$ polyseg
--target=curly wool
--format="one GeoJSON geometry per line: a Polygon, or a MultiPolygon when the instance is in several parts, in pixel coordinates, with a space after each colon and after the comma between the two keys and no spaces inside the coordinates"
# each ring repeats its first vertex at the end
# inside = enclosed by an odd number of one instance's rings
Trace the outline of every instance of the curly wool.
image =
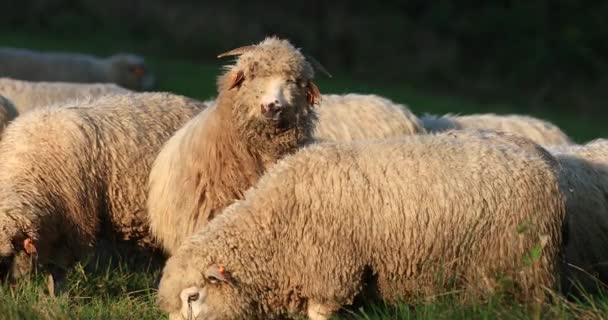
{"type": "MultiPolygon", "coordinates": [[[[133,93],[124,95],[106,96],[95,99],[83,99],[63,105],[37,109],[18,117],[6,130],[0,143],[0,189],[3,195],[0,199],[0,249],[0,260],[13,258],[15,265],[21,264],[26,257],[13,244],[26,237],[32,239],[37,247],[39,262],[44,265],[52,264],[64,268],[91,252],[98,237],[112,237],[135,244],[140,248],[154,248],[153,241],[149,235],[145,208],[146,190],[145,186],[151,165],[162,145],[180,127],[205,107],[199,101],[167,93],[133,93]]],[[[14,270],[17,276],[26,273],[31,265],[25,263],[22,270],[14,270]]]]}
{"type": "Polygon", "coordinates": [[[291,82],[305,82],[313,78],[314,71],[302,54],[287,41],[268,37],[253,49],[241,55],[234,64],[226,67],[226,72],[218,78],[218,98],[215,103],[184,126],[166,143],[154,163],[149,179],[148,208],[151,232],[168,254],[172,254],[185,238],[201,228],[235,200],[240,199],[244,191],[255,183],[262,174],[280,158],[311,142],[316,118],[315,110],[307,101],[303,86],[292,87],[289,92],[290,106],[284,108],[283,117],[285,128],[278,128],[276,124],[260,117],[260,96],[267,78],[276,77],[291,82]],[[245,80],[241,86],[230,89],[233,75],[240,71],[245,73],[245,80]]]}
{"type": "Polygon", "coordinates": [[[487,114],[457,115],[447,114],[442,116],[430,115],[426,114],[420,118],[427,132],[440,132],[453,129],[490,129],[522,135],[541,145],[550,145],[573,144],[572,140],[559,128],[555,125],[547,121],[529,116],[512,114],[510,115],[498,115],[491,113],[487,114]]]}
{"type": "Polygon", "coordinates": [[[367,284],[373,295],[391,303],[399,300],[408,302],[460,289],[463,296],[475,296],[490,293],[500,287],[501,277],[512,278],[517,296],[525,301],[542,299],[544,288],[553,286],[556,279],[555,267],[561,241],[561,230],[565,212],[565,202],[555,170],[543,155],[519,148],[510,143],[482,143],[478,140],[444,135],[419,135],[384,141],[343,144],[322,144],[308,147],[278,163],[239,201],[230,206],[205,228],[184,242],[175,255],[167,261],[159,287],[159,306],[178,319],[183,308],[180,298],[181,291],[194,285],[205,289],[204,313],[198,319],[227,319],[232,318],[265,319],[280,315],[301,313],[316,307],[331,312],[351,303],[367,284]],[[205,277],[207,268],[215,265],[223,266],[230,283],[212,283],[205,277]],[[542,253],[538,259],[526,259],[538,247],[542,253]]]}

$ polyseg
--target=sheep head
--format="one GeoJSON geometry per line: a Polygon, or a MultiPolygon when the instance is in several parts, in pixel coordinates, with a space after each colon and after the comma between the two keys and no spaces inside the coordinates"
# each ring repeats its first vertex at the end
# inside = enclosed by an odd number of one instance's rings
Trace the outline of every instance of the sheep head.
{"type": "Polygon", "coordinates": [[[263,149],[265,144],[284,143],[290,147],[298,146],[302,141],[311,139],[316,117],[313,107],[319,103],[321,95],[319,89],[314,83],[314,65],[321,65],[316,62],[311,62],[297,49],[286,40],[282,40],[275,37],[269,37],[258,44],[239,48],[223,53],[218,57],[238,56],[236,63],[226,67],[227,71],[218,80],[218,105],[224,105],[232,108],[231,114],[241,132],[257,146],[263,149]]]}
{"type": "Polygon", "coordinates": [[[253,306],[253,302],[245,298],[251,295],[242,294],[238,281],[233,278],[228,270],[223,265],[211,264],[203,273],[192,266],[186,266],[189,262],[178,264],[176,258],[171,258],[167,263],[163,272],[163,277],[159,286],[159,305],[161,309],[168,313],[170,319],[216,320],[225,319],[249,318],[249,312],[253,306]]]}
{"type": "Polygon", "coordinates": [[[17,225],[13,219],[3,219],[0,229],[0,276],[2,280],[8,279],[15,280],[29,274],[35,267],[37,263],[38,251],[34,237],[24,231],[17,225]]]}
{"type": "Polygon", "coordinates": [[[148,91],[153,89],[156,81],[154,74],[150,71],[143,58],[137,55],[123,53],[119,53],[108,58],[108,63],[110,78],[114,83],[128,89],[139,91],[148,91]]]}

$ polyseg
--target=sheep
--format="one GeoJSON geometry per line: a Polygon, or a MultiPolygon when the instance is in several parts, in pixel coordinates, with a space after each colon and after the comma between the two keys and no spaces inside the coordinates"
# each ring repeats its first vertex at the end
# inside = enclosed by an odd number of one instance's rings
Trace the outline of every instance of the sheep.
{"type": "Polygon", "coordinates": [[[76,99],[88,97],[96,97],[108,94],[123,94],[132,92],[132,91],[113,84],[90,84],[59,82],[38,82],[18,80],[7,78],[0,78],[0,93],[14,101],[16,113],[20,114],[36,108],[65,102],[71,99],[76,99]]]}
{"type": "Polygon", "coordinates": [[[363,139],[375,139],[426,133],[421,121],[405,106],[394,102],[386,98],[372,94],[362,94],[351,93],[347,94],[323,94],[318,113],[319,120],[315,130],[315,138],[319,141],[330,141],[345,142],[363,139]]]}
{"type": "Polygon", "coordinates": [[[95,244],[98,236],[132,244],[135,249],[141,248],[141,252],[158,250],[148,231],[145,204],[147,179],[152,162],[163,144],[178,129],[206,106],[193,99],[167,93],[131,93],[73,100],[60,106],[51,106],[30,111],[14,120],[6,129],[0,142],[0,235],[0,271],[4,271],[11,279],[16,280],[29,273],[38,264],[32,264],[30,259],[34,253],[40,265],[64,270],[96,249],[95,244]]]}
{"type": "Polygon", "coordinates": [[[128,53],[118,53],[106,58],[101,58],[85,54],[61,52],[42,52],[22,48],[2,47],[0,51],[0,76],[29,81],[53,81],[87,83],[114,83],[131,90],[142,91],[152,90],[155,86],[155,75],[148,67],[143,57],[128,53]]]}
{"type": "Polygon", "coordinates": [[[17,111],[15,106],[11,100],[0,94],[0,136],[6,126],[17,116],[17,111]]]}
{"type": "Polygon", "coordinates": [[[558,174],[544,156],[510,143],[483,143],[478,140],[438,134],[409,136],[382,140],[315,144],[284,158],[265,174],[258,183],[204,228],[187,239],[167,261],[162,273],[157,300],[159,307],[173,319],[263,319],[307,313],[310,319],[326,319],[339,309],[350,304],[364,290],[371,300],[381,299],[386,303],[411,302],[449,292],[461,292],[462,299],[483,297],[501,288],[526,302],[543,300],[543,290],[554,286],[558,276],[554,271],[560,248],[562,222],[565,214],[565,198],[559,187],[558,174]]]}
{"type": "MultiPolygon", "coordinates": [[[[396,103],[387,98],[372,94],[346,93],[348,94],[322,94],[318,110],[318,122],[315,128],[314,137],[317,142],[345,142],[363,139],[374,139],[394,137],[403,135],[422,134],[427,133],[421,122],[405,105],[396,103]]],[[[206,100],[209,105],[214,103],[213,99],[206,100]]]]}
{"type": "Polygon", "coordinates": [[[427,132],[440,132],[452,129],[461,129],[465,128],[478,129],[493,129],[499,131],[515,133],[529,138],[541,145],[559,145],[564,144],[568,145],[573,143],[571,139],[561,130],[555,125],[547,121],[529,116],[516,114],[500,115],[491,113],[487,114],[456,115],[448,114],[440,116],[425,114],[420,118],[427,132]]]}
{"type": "Polygon", "coordinates": [[[235,65],[226,66],[227,71],[218,78],[218,98],[214,103],[178,131],[162,148],[151,169],[148,186],[149,191],[147,205],[151,232],[168,255],[172,254],[186,237],[202,227],[225,207],[241,197],[243,192],[257,181],[260,176],[280,158],[311,142],[317,116],[313,106],[319,101],[320,92],[312,81],[314,73],[313,65],[287,40],[269,36],[258,44],[236,49],[222,55],[240,55],[235,65]]]}
{"type": "Polygon", "coordinates": [[[562,290],[566,293],[576,294],[581,289],[589,293],[594,292],[598,287],[598,281],[608,286],[608,139],[596,139],[584,145],[560,146],[552,146],[547,148],[557,159],[562,168],[561,173],[561,181],[567,197],[567,239],[565,247],[565,260],[567,264],[564,268],[567,276],[563,277],[562,290]]]}

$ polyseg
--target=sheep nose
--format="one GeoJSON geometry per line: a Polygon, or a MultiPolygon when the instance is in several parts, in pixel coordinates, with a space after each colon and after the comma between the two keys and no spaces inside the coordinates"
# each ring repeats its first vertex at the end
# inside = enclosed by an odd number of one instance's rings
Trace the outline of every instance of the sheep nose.
{"type": "Polygon", "coordinates": [[[275,99],[275,101],[265,104],[261,104],[261,112],[264,116],[267,119],[278,120],[282,111],[282,107],[279,101],[275,99]]]}

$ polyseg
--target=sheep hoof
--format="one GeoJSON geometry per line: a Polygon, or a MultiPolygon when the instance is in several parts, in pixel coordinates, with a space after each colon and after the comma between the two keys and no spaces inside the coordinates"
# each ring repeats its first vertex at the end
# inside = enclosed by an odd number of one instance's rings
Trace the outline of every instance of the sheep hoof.
{"type": "Polygon", "coordinates": [[[308,307],[308,318],[311,320],[328,320],[332,315],[335,309],[330,306],[330,305],[311,302],[308,307]]]}

